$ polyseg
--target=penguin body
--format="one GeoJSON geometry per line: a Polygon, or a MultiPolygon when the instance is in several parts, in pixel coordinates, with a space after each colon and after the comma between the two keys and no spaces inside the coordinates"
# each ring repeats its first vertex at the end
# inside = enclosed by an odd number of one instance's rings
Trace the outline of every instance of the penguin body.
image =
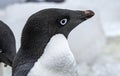
{"type": "Polygon", "coordinates": [[[12,65],[12,63],[14,58],[16,54],[16,50],[15,39],[14,35],[10,28],[4,23],[1,21],[0,22],[0,62],[2,62],[6,64],[7,65],[13,66],[12,65]]]}
{"type": "Polygon", "coordinates": [[[38,12],[32,15],[28,20],[23,30],[22,35],[21,42],[21,46],[17,54],[13,63],[13,71],[12,76],[48,76],[46,75],[55,76],[78,76],[77,71],[77,67],[76,62],[67,42],[67,38],[70,32],[79,24],[89,18],[93,16],[94,13],[91,11],[75,11],[64,9],[45,9],[43,10],[38,12]]]}

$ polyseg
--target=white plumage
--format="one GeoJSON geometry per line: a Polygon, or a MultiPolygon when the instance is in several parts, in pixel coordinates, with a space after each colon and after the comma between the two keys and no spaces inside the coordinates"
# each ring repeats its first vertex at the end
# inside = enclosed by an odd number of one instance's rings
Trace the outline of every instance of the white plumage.
{"type": "Polygon", "coordinates": [[[58,35],[55,35],[51,38],[49,42],[45,48],[45,49],[43,54],[34,65],[32,69],[30,71],[27,76],[49,76],[47,75],[52,76],[77,76],[77,72],[76,63],[73,55],[69,47],[67,40],[64,35],[60,34],[56,34],[58,35]]]}

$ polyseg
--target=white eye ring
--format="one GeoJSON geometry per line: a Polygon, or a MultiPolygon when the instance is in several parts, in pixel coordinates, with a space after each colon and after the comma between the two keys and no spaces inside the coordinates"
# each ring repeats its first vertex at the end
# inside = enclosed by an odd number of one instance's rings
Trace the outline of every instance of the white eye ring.
{"type": "Polygon", "coordinates": [[[65,25],[66,24],[68,20],[65,18],[61,20],[60,19],[60,24],[63,25],[65,25]]]}

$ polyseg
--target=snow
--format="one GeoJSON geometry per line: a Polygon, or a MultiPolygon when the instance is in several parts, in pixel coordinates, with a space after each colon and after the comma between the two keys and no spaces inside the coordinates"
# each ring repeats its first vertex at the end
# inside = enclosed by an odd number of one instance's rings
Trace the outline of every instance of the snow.
{"type": "Polygon", "coordinates": [[[17,3],[21,3],[25,1],[26,0],[0,0],[0,8],[4,9],[6,7],[9,5],[11,5],[17,3]]]}
{"type": "Polygon", "coordinates": [[[117,62],[112,59],[113,58],[102,56],[101,58],[97,58],[99,59],[93,63],[95,64],[89,65],[85,64],[85,63],[80,65],[79,68],[79,76],[119,76],[120,72],[120,64],[119,63],[115,63],[117,62]]]}
{"type": "MultiPolygon", "coordinates": [[[[17,49],[19,49],[20,43],[21,32],[23,27],[24,27],[26,21],[30,15],[42,9],[46,8],[50,8],[52,7],[57,8],[72,9],[77,10],[83,10],[90,9],[94,11],[95,11],[96,15],[92,18],[86,21],[80,25],[71,32],[69,36],[69,42],[71,49],[75,55],[76,60],[79,65],[78,67],[80,76],[120,76],[120,50],[119,52],[120,46],[120,13],[119,15],[120,9],[119,11],[120,7],[119,0],[99,0],[101,1],[93,0],[69,0],[65,3],[60,4],[48,3],[31,3],[15,4],[8,7],[2,10],[1,8],[0,13],[0,20],[1,20],[8,24],[13,31],[15,35],[17,44],[17,49]]],[[[4,76],[7,76],[6,72],[5,71],[4,76]]]]}

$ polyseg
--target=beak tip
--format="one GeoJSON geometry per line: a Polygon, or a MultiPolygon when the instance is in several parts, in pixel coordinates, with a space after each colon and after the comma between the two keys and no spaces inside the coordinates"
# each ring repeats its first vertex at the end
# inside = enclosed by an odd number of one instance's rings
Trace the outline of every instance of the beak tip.
{"type": "Polygon", "coordinates": [[[86,10],[85,12],[84,10],[86,17],[86,19],[93,17],[95,14],[94,12],[90,10],[86,10]]]}

